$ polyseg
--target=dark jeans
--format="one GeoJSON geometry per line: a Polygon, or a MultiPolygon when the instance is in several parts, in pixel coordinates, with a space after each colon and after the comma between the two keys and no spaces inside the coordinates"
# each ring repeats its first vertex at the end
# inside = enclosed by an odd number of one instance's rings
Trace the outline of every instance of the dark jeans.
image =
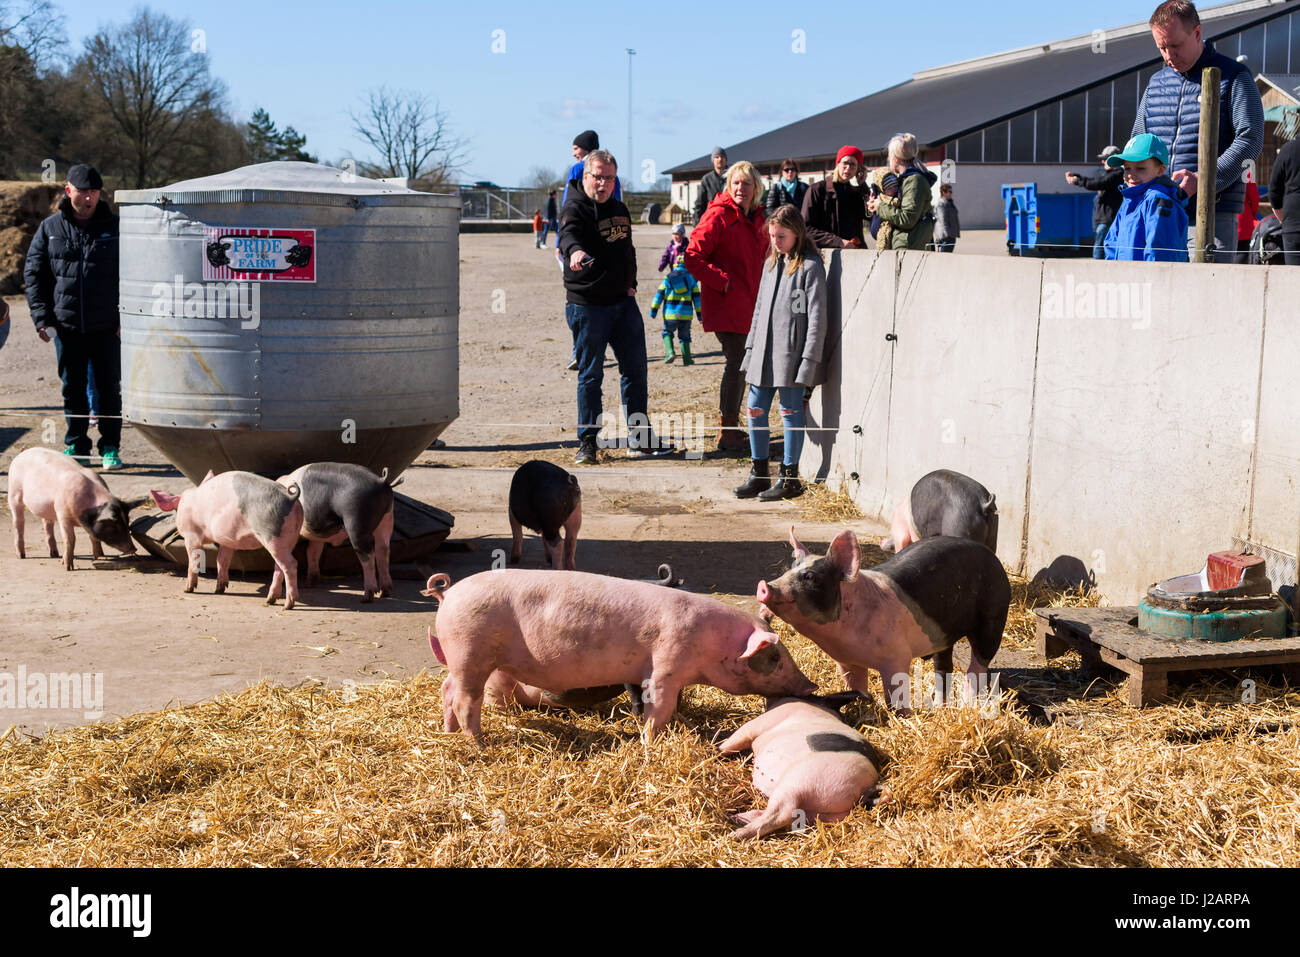
{"type": "MultiPolygon", "coordinates": [[[[602,424],[602,388],[606,347],[612,347],[620,371],[622,404],[629,419],[629,446],[642,440],[642,430],[632,428],[632,416],[639,414],[644,417],[647,411],[647,361],[643,320],[634,296],[629,296],[620,303],[609,306],[588,306],[568,304],[566,311],[575,332],[578,367],[577,395],[579,440],[595,440],[602,424]]],[[[644,436],[648,442],[648,427],[644,436]]]]}
{"type": "Polygon", "coordinates": [[[720,332],[714,333],[719,340],[725,357],[725,365],[720,388],[720,413],[725,422],[729,417],[734,418],[738,427],[741,405],[746,389],[746,383],[741,367],[744,357],[747,333],[720,332]]]}
{"type": "Polygon", "coordinates": [[[554,231],[557,237],[558,243],[558,221],[555,219],[548,219],[543,221],[540,243],[543,247],[546,242],[548,231],[554,231]]]}
{"type": "Polygon", "coordinates": [[[88,424],[90,405],[88,398],[88,377],[93,375],[98,396],[99,434],[98,448],[101,454],[107,447],[119,448],[121,435],[121,411],[120,378],[121,362],[120,339],[116,331],[85,333],[58,328],[55,342],[58,370],[61,379],[67,430],[63,444],[73,447],[78,455],[89,455],[92,448],[88,424]]]}
{"type": "Polygon", "coordinates": [[[1285,265],[1295,265],[1300,266],[1300,230],[1292,231],[1284,230],[1282,234],[1283,250],[1283,261],[1285,265]]]}
{"type": "Polygon", "coordinates": [[[1250,239],[1239,239],[1237,244],[1236,251],[1231,260],[1233,264],[1249,264],[1250,260],[1250,239]]]}
{"type": "Polygon", "coordinates": [[[936,240],[934,245],[937,252],[947,253],[951,253],[955,251],[956,238],[952,239],[936,240]]]}
{"type": "Polygon", "coordinates": [[[687,344],[691,343],[691,319],[669,319],[665,313],[661,335],[670,338],[676,335],[681,343],[687,344]]]}
{"type": "Polygon", "coordinates": [[[1096,224],[1094,228],[1094,237],[1093,258],[1099,260],[1105,260],[1104,240],[1109,231],[1111,223],[1104,223],[1102,224],[1096,224]]]}

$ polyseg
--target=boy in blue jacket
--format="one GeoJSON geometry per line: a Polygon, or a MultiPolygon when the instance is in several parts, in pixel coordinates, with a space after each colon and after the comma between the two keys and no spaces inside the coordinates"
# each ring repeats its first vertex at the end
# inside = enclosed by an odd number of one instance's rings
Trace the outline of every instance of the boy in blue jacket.
{"type": "Polygon", "coordinates": [[[1123,151],[1107,158],[1106,166],[1112,169],[1122,165],[1124,169],[1124,184],[1121,188],[1122,204],[1104,242],[1105,258],[1111,260],[1187,262],[1188,216],[1184,206],[1188,196],[1166,175],[1169,154],[1164,141],[1154,134],[1144,133],[1131,138],[1123,151]]]}

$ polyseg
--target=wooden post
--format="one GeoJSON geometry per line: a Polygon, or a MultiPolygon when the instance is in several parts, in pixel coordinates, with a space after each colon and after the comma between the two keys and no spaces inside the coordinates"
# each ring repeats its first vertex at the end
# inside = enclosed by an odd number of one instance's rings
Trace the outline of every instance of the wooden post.
{"type": "Polygon", "coordinates": [[[1201,89],[1199,133],[1198,180],[1196,200],[1196,229],[1193,262],[1202,263],[1207,262],[1207,250],[1213,247],[1217,180],[1220,102],[1220,70],[1216,66],[1203,69],[1201,89]]]}

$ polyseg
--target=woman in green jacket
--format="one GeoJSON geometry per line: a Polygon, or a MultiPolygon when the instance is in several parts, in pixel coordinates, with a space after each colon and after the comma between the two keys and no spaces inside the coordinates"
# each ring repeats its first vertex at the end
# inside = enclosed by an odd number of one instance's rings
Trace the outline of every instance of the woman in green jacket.
{"type": "Polygon", "coordinates": [[[888,145],[888,168],[898,177],[899,187],[898,196],[875,195],[868,202],[868,211],[893,228],[889,248],[923,250],[932,241],[935,219],[932,209],[932,187],[939,177],[927,169],[918,157],[918,148],[915,136],[909,133],[893,136],[888,145]]]}

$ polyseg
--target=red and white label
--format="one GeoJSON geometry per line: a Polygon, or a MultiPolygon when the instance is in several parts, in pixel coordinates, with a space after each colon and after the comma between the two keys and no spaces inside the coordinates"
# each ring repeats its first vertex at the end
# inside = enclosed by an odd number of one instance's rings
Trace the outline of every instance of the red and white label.
{"type": "Polygon", "coordinates": [[[315,230],[242,227],[205,227],[205,244],[202,277],[204,281],[306,282],[315,283],[316,277],[315,230]]]}

